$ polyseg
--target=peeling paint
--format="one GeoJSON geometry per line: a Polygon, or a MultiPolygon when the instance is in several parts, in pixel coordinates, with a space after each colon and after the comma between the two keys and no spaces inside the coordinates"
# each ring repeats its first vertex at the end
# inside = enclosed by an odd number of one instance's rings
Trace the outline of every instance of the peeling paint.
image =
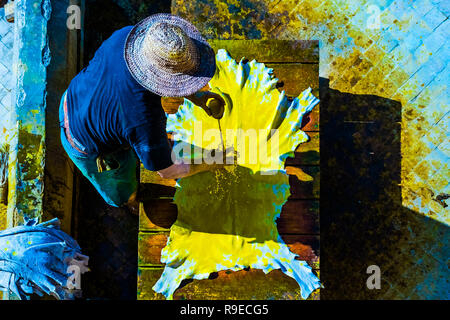
{"type": "Polygon", "coordinates": [[[16,21],[14,28],[13,67],[15,74],[13,121],[16,125],[12,130],[10,141],[8,210],[8,226],[12,227],[23,223],[25,217],[29,218],[40,217],[42,213],[42,208],[45,144],[45,108],[46,86],[46,68],[50,60],[50,54],[47,43],[47,22],[50,17],[51,9],[49,0],[40,1],[36,0],[20,0],[15,2],[16,6],[16,21]],[[36,52],[43,53],[37,55],[36,52]]]}

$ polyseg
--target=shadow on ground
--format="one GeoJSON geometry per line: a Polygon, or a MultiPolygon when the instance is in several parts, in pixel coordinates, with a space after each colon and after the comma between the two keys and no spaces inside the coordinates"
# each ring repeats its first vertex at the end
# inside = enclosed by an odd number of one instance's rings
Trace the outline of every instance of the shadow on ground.
{"type": "Polygon", "coordinates": [[[329,88],[328,79],[320,78],[320,110],[321,190],[320,216],[321,228],[321,278],[325,287],[321,292],[321,299],[444,299],[448,298],[448,226],[402,206],[401,189],[401,150],[400,139],[401,103],[372,95],[355,95],[341,92],[329,88]],[[366,271],[369,265],[378,265],[381,270],[381,290],[369,290],[365,283],[369,276],[366,271]]]}

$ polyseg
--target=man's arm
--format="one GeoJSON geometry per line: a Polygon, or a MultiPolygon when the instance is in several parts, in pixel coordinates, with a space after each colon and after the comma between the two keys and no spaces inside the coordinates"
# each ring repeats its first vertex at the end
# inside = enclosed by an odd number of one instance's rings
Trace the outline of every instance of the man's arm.
{"type": "Polygon", "coordinates": [[[187,177],[197,173],[205,171],[212,170],[222,167],[224,165],[216,164],[190,164],[183,163],[179,164],[174,164],[167,168],[162,170],[157,171],[160,176],[164,179],[177,179],[187,177]]]}
{"type": "MultiPolygon", "coordinates": [[[[196,105],[204,109],[207,114],[219,120],[223,116],[225,102],[221,96],[215,93],[207,91],[203,91],[195,93],[195,94],[185,97],[190,100],[196,105]],[[207,105],[207,101],[212,98],[216,99],[219,103],[215,110],[210,110],[207,105]]],[[[217,164],[190,164],[183,163],[179,164],[174,164],[167,168],[162,170],[158,170],[158,174],[165,179],[177,179],[189,176],[200,172],[217,169],[224,166],[217,164]]]]}

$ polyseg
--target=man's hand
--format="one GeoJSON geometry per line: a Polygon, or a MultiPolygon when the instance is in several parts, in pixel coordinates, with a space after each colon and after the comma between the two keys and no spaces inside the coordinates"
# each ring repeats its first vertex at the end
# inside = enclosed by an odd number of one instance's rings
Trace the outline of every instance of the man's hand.
{"type": "Polygon", "coordinates": [[[217,152],[221,152],[223,158],[218,160],[219,163],[206,163],[198,164],[180,163],[176,163],[165,169],[159,170],[158,173],[163,179],[177,179],[187,177],[200,172],[207,171],[211,171],[223,168],[230,165],[237,165],[238,154],[235,152],[234,147],[229,147],[225,150],[217,150],[217,152]]]}
{"type": "Polygon", "coordinates": [[[196,105],[200,107],[205,110],[208,115],[213,117],[216,119],[221,119],[223,115],[224,111],[225,102],[223,98],[218,94],[208,91],[200,91],[190,96],[185,97],[196,105]],[[206,103],[211,99],[216,99],[208,104],[206,103]]]}

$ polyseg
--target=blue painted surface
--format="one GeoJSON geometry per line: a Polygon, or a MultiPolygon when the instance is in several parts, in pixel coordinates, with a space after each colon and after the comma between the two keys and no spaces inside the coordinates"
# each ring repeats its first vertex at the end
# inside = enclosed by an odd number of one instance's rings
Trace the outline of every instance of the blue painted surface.
{"type": "Polygon", "coordinates": [[[12,68],[12,52],[14,35],[13,37],[13,24],[6,21],[4,17],[4,8],[0,8],[0,145],[7,143],[8,131],[10,130],[11,124],[12,94],[13,83],[12,68]]]}
{"type": "Polygon", "coordinates": [[[17,0],[15,5],[14,41],[13,52],[13,63],[15,70],[14,79],[12,121],[16,125],[12,131],[9,164],[10,162],[9,174],[8,221],[9,227],[22,223],[24,217],[33,218],[41,215],[42,207],[45,143],[46,69],[50,55],[48,51],[47,40],[47,23],[51,14],[50,0],[17,0]]]}

